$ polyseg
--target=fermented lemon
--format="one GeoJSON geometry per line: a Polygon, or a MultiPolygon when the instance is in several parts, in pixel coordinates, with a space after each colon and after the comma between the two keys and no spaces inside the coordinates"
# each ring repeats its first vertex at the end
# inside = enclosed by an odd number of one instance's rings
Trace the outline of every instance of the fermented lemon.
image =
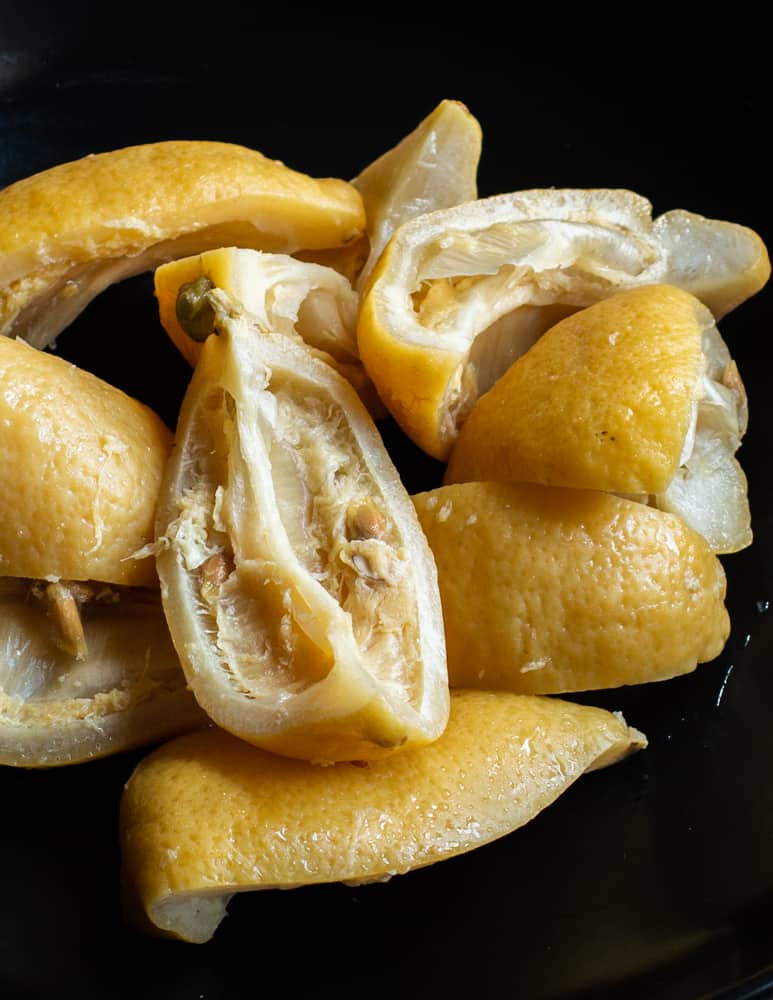
{"type": "Polygon", "coordinates": [[[481,153],[482,133],[479,122],[464,104],[459,101],[444,99],[402,140],[371,163],[352,180],[352,184],[361,193],[366,212],[366,230],[369,242],[368,256],[357,279],[357,288],[363,288],[389,239],[401,224],[423,214],[474,200],[477,196],[477,171],[481,153]]]}
{"type": "Polygon", "coordinates": [[[622,292],[564,319],[548,331],[475,405],[459,435],[446,469],[445,482],[480,480],[523,481],[640,495],[641,499],[679,514],[704,536],[715,552],[735,552],[752,542],[746,477],[735,455],[746,427],[746,397],[740,376],[708,310],[694,296],[670,285],[652,285],[622,292]]]}
{"type": "Polygon", "coordinates": [[[533,485],[476,482],[446,486],[414,496],[414,503],[436,560],[446,632],[449,680],[451,686],[498,689],[537,694],[599,689],[662,680],[688,671],[720,654],[729,633],[729,618],[724,602],[726,583],[723,567],[706,542],[680,518],[610,494],[533,485]]]}
{"type": "Polygon", "coordinates": [[[153,540],[155,509],[163,469],[171,448],[172,434],[153,411],[101,380],[58,357],[33,348],[19,340],[0,338],[0,631],[0,764],[34,767],[72,764],[143,744],[201,725],[206,718],[187,688],[162,612],[153,555],[137,553],[153,540]]]}
{"type": "Polygon", "coordinates": [[[584,772],[613,763],[647,742],[617,714],[564,701],[482,692],[454,692],[451,717],[445,733],[434,743],[361,768],[343,764],[323,768],[265,753],[216,729],[170,741],[139,764],[124,790],[120,814],[123,878],[128,913],[147,930],[199,943],[212,937],[233,893],[259,889],[303,887],[316,883],[380,881],[466,852],[516,830],[548,806],[584,772]]]}
{"type": "Polygon", "coordinates": [[[769,277],[770,265],[765,245],[756,233],[745,227],[676,210],[652,220],[650,202],[632,192],[621,190],[540,189],[495,196],[423,215],[400,226],[382,254],[364,294],[358,322],[358,338],[362,360],[383,401],[407,435],[429,455],[444,461],[475,401],[551,326],[564,316],[625,289],[653,283],[674,283],[701,297],[718,317],[760,289],[769,277]]]}
{"type": "Polygon", "coordinates": [[[356,338],[357,295],[346,278],[330,267],[301,261],[285,254],[272,254],[246,248],[224,247],[163,264],[154,271],[154,288],[162,326],[186,359],[194,366],[198,359],[203,342],[214,327],[214,314],[203,293],[216,287],[228,295],[234,310],[244,310],[248,315],[251,326],[258,332],[283,334],[306,344],[352,383],[375,419],[383,417],[386,412],[360,361],[356,338]]]}
{"type": "Polygon", "coordinates": [[[324,761],[373,758],[436,739],[448,718],[448,691],[441,610],[434,563],[412,505],[369,414],[348,382],[304,345],[277,334],[256,335],[244,313],[233,316],[222,290],[209,291],[217,332],[206,340],[180,412],[175,448],[162,485],[156,532],[163,602],[172,637],[197,700],[216,723],[244,739],[277,752],[324,761]]]}
{"type": "Polygon", "coordinates": [[[477,198],[477,170],[481,152],[482,134],[479,122],[460,101],[444,99],[407,135],[362,170],[351,182],[362,196],[366,214],[366,231],[362,238],[341,248],[317,251],[300,251],[298,257],[332,267],[344,275],[359,292],[363,289],[383,250],[396,228],[408,219],[477,198]]]}
{"type": "Polygon", "coordinates": [[[133,586],[158,585],[153,557],[133,558],[134,554],[153,539],[155,507],[164,466],[172,445],[172,433],[151,409],[100,379],[57,356],[31,348],[22,341],[0,338],[0,466],[0,576],[94,580],[133,586]]]}
{"type": "Polygon", "coordinates": [[[77,608],[86,650],[77,660],[61,647],[46,602],[35,596],[36,584],[4,577],[0,581],[0,764],[29,768],[54,767],[76,764],[156,742],[207,724],[209,720],[188,689],[167,628],[157,589],[92,587],[92,595],[77,608]]]}
{"type": "Polygon", "coordinates": [[[45,347],[75,318],[93,297],[115,281],[149,270],[167,260],[230,244],[288,253],[304,248],[335,247],[360,238],[365,220],[361,196],[351,184],[336,178],[316,179],[239,144],[205,141],[165,141],[116,149],[60,164],[10,185],[0,193],[0,333],[23,336],[36,347],[45,347]]]}

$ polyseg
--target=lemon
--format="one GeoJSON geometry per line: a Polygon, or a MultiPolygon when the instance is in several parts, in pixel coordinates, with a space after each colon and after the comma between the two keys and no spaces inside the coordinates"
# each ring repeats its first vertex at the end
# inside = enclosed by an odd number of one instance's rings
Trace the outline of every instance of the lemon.
{"type": "Polygon", "coordinates": [[[694,296],[670,285],[651,285],[619,293],[558,322],[479,399],[461,430],[444,475],[446,483],[476,480],[522,481],[640,495],[641,499],[683,516],[719,554],[736,551],[752,542],[746,477],[735,455],[746,427],[746,398],[740,376],[708,310],[694,296]]]}
{"type": "Polygon", "coordinates": [[[398,225],[422,214],[477,198],[477,170],[481,152],[482,134],[479,122],[460,101],[444,99],[407,135],[363,169],[351,182],[362,196],[366,214],[366,233],[358,240],[340,248],[299,252],[299,258],[334,267],[359,291],[363,289],[384,248],[398,225]]]}
{"type": "Polygon", "coordinates": [[[164,619],[153,555],[137,553],[153,540],[155,508],[163,470],[171,448],[172,434],[153,411],[101,380],[54,355],[36,350],[20,340],[0,338],[0,589],[0,763],[31,767],[71,764],[144,744],[203,724],[205,717],[188,690],[164,619]]]}
{"type": "Polygon", "coordinates": [[[334,178],[315,179],[246,147],[230,143],[201,141],[169,141],[125,147],[59,164],[0,190],[0,333],[21,335],[36,347],[45,347],[73,320],[94,296],[117,280],[148,270],[167,260],[230,244],[288,253],[304,248],[335,247],[359,239],[365,222],[361,196],[348,182],[334,178]]]}
{"type": "Polygon", "coordinates": [[[0,338],[0,468],[0,576],[94,580],[130,586],[157,586],[153,555],[134,559],[135,553],[153,540],[155,507],[164,467],[172,445],[172,433],[151,409],[95,376],[54,355],[35,350],[22,341],[0,338]]]}
{"type": "Polygon", "coordinates": [[[366,230],[369,241],[369,254],[357,279],[357,288],[363,288],[389,239],[401,224],[423,214],[474,200],[477,196],[477,171],[481,153],[482,133],[479,122],[462,102],[444,99],[405,137],[361,171],[351,182],[362,196],[366,212],[366,230]]]}
{"type": "Polygon", "coordinates": [[[560,796],[584,772],[613,763],[647,742],[617,714],[564,701],[515,695],[456,691],[447,731],[433,744],[358,768],[345,763],[323,768],[265,753],[215,729],[171,741],[139,763],[126,786],[120,808],[122,867],[127,912],[147,930],[199,943],[212,938],[233,893],[259,889],[303,887],[314,883],[379,881],[470,851],[521,827],[560,796]]]}
{"type": "Polygon", "coordinates": [[[163,264],[154,271],[154,287],[161,325],[187,360],[194,366],[199,357],[203,340],[214,328],[214,313],[202,297],[202,291],[217,287],[227,294],[234,310],[244,310],[255,330],[283,334],[306,344],[352,383],[375,418],[384,417],[385,411],[360,361],[356,338],[357,295],[346,278],[330,267],[301,261],[284,254],[271,254],[246,248],[224,247],[163,264]]]}
{"type": "Polygon", "coordinates": [[[91,587],[92,597],[78,608],[86,649],[84,655],[77,660],[60,647],[45,603],[34,596],[38,586],[6,577],[0,583],[0,764],[29,768],[52,767],[80,763],[153,743],[204,725],[209,721],[188,689],[167,628],[158,593],[140,588],[91,587]]]}
{"type": "Polygon", "coordinates": [[[501,689],[522,693],[545,694],[607,688],[666,679],[692,670],[699,664],[719,655],[729,634],[729,617],[724,604],[726,581],[722,565],[701,537],[680,518],[610,494],[526,484],[474,482],[442,487],[416,495],[413,499],[436,561],[446,631],[449,683],[454,687],[501,689]]]}
{"type": "Polygon", "coordinates": [[[565,316],[627,288],[656,283],[676,284],[698,295],[718,317],[760,289],[769,277],[770,265],[765,245],[754,230],[679,210],[652,219],[650,202],[633,192],[613,189],[539,189],[495,196],[429,213],[400,225],[382,254],[364,293],[357,325],[361,358],[382,400],[407,435],[429,455],[444,461],[475,401],[551,326],[565,316]]]}
{"type": "Polygon", "coordinates": [[[218,332],[206,340],[180,411],[175,448],[162,485],[156,532],[163,603],[173,640],[195,697],[216,723],[244,739],[280,753],[323,761],[372,758],[436,739],[444,729],[448,714],[448,691],[441,610],[434,563],[412,505],[369,414],[348,382],[307,348],[282,335],[255,335],[244,313],[233,316],[222,290],[208,292],[218,332]]]}

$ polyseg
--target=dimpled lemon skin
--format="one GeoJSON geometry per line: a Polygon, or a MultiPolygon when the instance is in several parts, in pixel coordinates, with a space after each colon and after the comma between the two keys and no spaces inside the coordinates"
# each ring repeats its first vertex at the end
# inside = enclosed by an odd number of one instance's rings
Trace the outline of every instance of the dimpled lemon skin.
{"type": "Polygon", "coordinates": [[[381,880],[470,850],[520,827],[557,798],[581,773],[613,762],[646,744],[644,737],[612,712],[553,699],[525,698],[500,692],[453,692],[451,718],[444,734],[434,743],[361,768],[343,763],[324,768],[266,753],[215,728],[169,742],[138,765],[124,790],[120,815],[124,888],[129,915],[150,930],[202,943],[214,933],[232,893],[252,889],[290,887],[338,881],[381,880]]]}
{"type": "Polygon", "coordinates": [[[153,540],[155,507],[163,469],[171,448],[172,433],[152,410],[100,379],[54,355],[33,349],[21,341],[0,338],[0,527],[0,576],[97,580],[135,586],[158,586],[154,558],[133,559],[131,554],[153,540]]]}
{"type": "Polygon", "coordinates": [[[650,285],[619,293],[568,317],[547,331],[476,403],[463,427],[450,457],[444,481],[448,483],[477,480],[526,481],[552,485],[630,493],[658,493],[665,489],[677,472],[702,369],[701,337],[703,305],[688,293],[669,285],[650,285]]]}
{"type": "Polygon", "coordinates": [[[544,694],[606,688],[665,679],[688,671],[720,654],[729,633],[729,617],[724,604],[726,581],[723,567],[702,538],[679,518],[619,497],[598,492],[544,487],[532,484],[465,483],[417,494],[413,500],[436,560],[446,632],[449,679],[451,686],[510,690],[523,693],[544,694]]]}

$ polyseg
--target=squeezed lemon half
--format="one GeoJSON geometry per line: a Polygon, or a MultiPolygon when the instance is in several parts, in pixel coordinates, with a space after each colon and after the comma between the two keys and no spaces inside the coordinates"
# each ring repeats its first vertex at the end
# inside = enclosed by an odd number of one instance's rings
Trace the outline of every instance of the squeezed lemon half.
{"type": "Polygon", "coordinates": [[[407,435],[429,455],[445,461],[474,403],[546,330],[567,315],[625,289],[655,283],[675,284],[698,296],[718,317],[760,289],[769,277],[770,265],[765,245],[756,233],[745,227],[681,211],[669,212],[653,220],[649,201],[625,190],[539,189],[495,196],[421,216],[400,226],[385,249],[363,295],[358,324],[358,339],[362,360],[383,401],[407,435]]]}
{"type": "Polygon", "coordinates": [[[175,446],[162,489],[156,529],[162,596],[170,630],[191,688],[200,704],[220,726],[252,743],[281,753],[321,761],[369,759],[437,739],[448,720],[448,692],[442,619],[434,562],[411,503],[369,414],[348,382],[304,347],[281,335],[255,335],[244,315],[232,316],[222,291],[209,292],[218,332],[206,340],[181,410],[175,446]]]}

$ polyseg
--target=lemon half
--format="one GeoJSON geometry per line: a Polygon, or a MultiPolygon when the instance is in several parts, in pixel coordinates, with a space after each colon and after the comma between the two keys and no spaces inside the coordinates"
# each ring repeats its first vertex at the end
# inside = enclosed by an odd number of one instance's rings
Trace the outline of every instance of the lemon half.
{"type": "Polygon", "coordinates": [[[153,555],[133,556],[153,539],[155,508],[164,467],[172,446],[172,434],[154,411],[104,381],[57,356],[34,349],[22,341],[0,337],[0,468],[0,576],[94,580],[133,586],[158,586],[153,555]]]}
{"type": "Polygon", "coordinates": [[[692,295],[671,285],[650,285],[620,293],[576,313],[555,325],[478,400],[461,430],[447,465],[445,482],[480,480],[517,481],[625,493],[681,516],[707,540],[714,552],[730,553],[748,546],[752,538],[746,476],[735,456],[747,426],[747,402],[742,380],[708,308],[692,295]]]}
{"type": "Polygon", "coordinates": [[[256,335],[243,314],[232,317],[222,291],[210,291],[218,332],[206,341],[181,408],[174,454],[167,467],[157,519],[158,569],[167,619],[188,680],[199,703],[219,725],[246,740],[277,752],[321,761],[367,759],[431,741],[441,734],[448,718],[448,691],[441,609],[434,563],[413,507],[370,416],[348,382],[304,346],[280,335],[256,335]]]}
{"type": "Polygon", "coordinates": [[[771,270],[766,248],[755,231],[679,210],[652,219],[650,202],[626,190],[539,189],[495,196],[422,216],[400,226],[384,251],[364,294],[358,323],[358,338],[362,360],[382,399],[405,433],[428,454],[444,461],[475,401],[550,327],[566,315],[626,289],[652,283],[673,283],[699,296],[718,317],[762,288],[771,270]]]}

